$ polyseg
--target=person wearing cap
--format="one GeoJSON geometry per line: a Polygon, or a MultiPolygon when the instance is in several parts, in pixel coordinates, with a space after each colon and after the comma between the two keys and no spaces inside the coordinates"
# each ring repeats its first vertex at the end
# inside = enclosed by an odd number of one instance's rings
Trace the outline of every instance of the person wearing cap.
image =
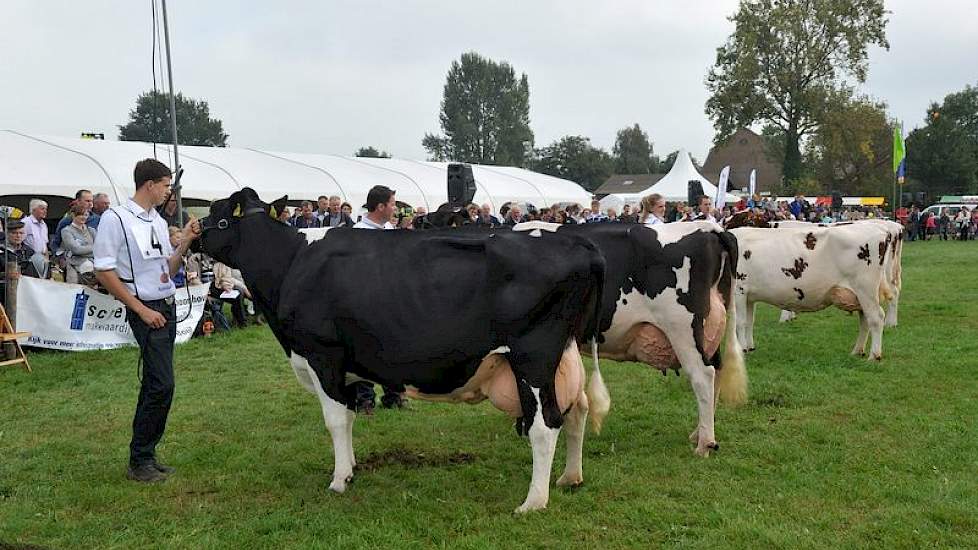
{"type": "Polygon", "coordinates": [[[176,329],[174,277],[182,265],[182,258],[191,243],[200,233],[199,224],[192,217],[183,228],[179,245],[174,251],[169,238],[167,224],[156,208],[166,200],[170,191],[171,172],[167,166],[153,158],[137,162],[134,169],[135,195],[125,203],[109,209],[102,216],[94,246],[94,265],[99,283],[127,307],[126,319],[139,346],[142,365],[141,385],[133,421],[127,478],[141,482],[162,482],[175,470],[157,461],[156,447],[163,436],[174,390],[173,351],[176,329]]]}

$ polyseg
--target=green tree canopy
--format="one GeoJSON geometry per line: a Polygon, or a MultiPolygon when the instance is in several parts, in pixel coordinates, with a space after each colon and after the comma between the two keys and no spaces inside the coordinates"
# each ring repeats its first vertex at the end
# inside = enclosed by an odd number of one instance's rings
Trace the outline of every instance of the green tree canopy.
{"type": "Polygon", "coordinates": [[[653,173],[656,168],[656,159],[653,154],[653,146],[647,135],[637,123],[633,126],[624,128],[618,131],[613,150],[615,172],[621,174],[630,174],[653,173]]]}
{"type": "Polygon", "coordinates": [[[719,144],[741,127],[750,127],[756,123],[776,125],[784,134],[785,153],[783,167],[785,180],[796,179],[802,175],[801,142],[817,128],[823,117],[829,95],[842,87],[845,78],[861,82],[866,81],[868,48],[873,45],[889,48],[885,33],[886,20],[883,0],[741,0],[738,11],[729,19],[736,24],[734,32],[717,51],[716,61],[705,81],[711,94],[706,104],[706,113],[713,120],[716,131],[715,141],[719,144]]]}
{"type": "Polygon", "coordinates": [[[530,163],[530,168],[538,172],[574,181],[590,191],[597,189],[613,172],[614,162],[611,156],[602,149],[592,146],[589,138],[581,136],[566,136],[545,147],[537,150],[535,157],[530,163]]]}
{"type": "Polygon", "coordinates": [[[978,193],[978,86],[968,85],[963,91],[949,94],[940,105],[935,102],[928,108],[924,126],[911,132],[907,139],[907,174],[921,182],[924,189],[933,195],[965,193],[969,194],[978,193]]]}
{"type": "Polygon", "coordinates": [[[390,158],[391,156],[388,152],[376,149],[372,146],[368,146],[359,148],[353,155],[357,157],[374,158],[390,158]]]}
{"type": "Polygon", "coordinates": [[[809,152],[806,156],[813,161],[812,171],[818,181],[827,186],[829,191],[839,191],[845,194],[859,196],[888,195],[894,176],[892,170],[892,146],[893,126],[886,116],[886,104],[864,97],[854,97],[851,91],[846,90],[829,96],[823,120],[809,144],[809,152]]]}
{"type": "Polygon", "coordinates": [[[516,77],[514,69],[507,62],[497,63],[474,52],[462,54],[460,61],[453,62],[447,76],[441,104],[440,123],[444,136],[426,134],[421,142],[433,160],[447,160],[482,164],[524,166],[533,147],[533,133],[529,126],[529,86],[526,74],[516,77]]]}
{"type": "MultiPolygon", "coordinates": [[[[170,95],[155,91],[151,91],[140,95],[137,100],[135,109],[130,111],[128,123],[119,127],[119,141],[138,141],[164,143],[173,143],[170,114],[170,95]]],[[[229,135],[224,132],[222,122],[218,119],[210,118],[208,102],[188,98],[179,92],[176,97],[178,145],[188,145],[226,147],[229,135]]]]}

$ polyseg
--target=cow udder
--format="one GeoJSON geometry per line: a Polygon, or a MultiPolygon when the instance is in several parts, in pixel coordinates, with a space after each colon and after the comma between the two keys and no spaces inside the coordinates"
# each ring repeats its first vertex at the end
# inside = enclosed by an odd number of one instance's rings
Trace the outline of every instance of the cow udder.
{"type": "MultiPolygon", "coordinates": [[[[630,338],[631,342],[628,346],[628,352],[636,361],[640,361],[660,370],[664,371],[669,368],[679,369],[680,365],[674,350],[666,335],[657,327],[650,323],[643,323],[633,327],[626,338],[630,338]]],[[[707,356],[712,356],[719,347],[726,324],[726,310],[719,292],[715,288],[711,293],[711,301],[710,310],[704,325],[704,348],[707,356]]]]}
{"type": "MultiPolygon", "coordinates": [[[[485,360],[495,362],[495,366],[492,370],[492,375],[485,381],[480,389],[482,394],[486,395],[495,407],[515,418],[523,416],[514,375],[508,362],[503,355],[493,355],[485,360]]],[[[565,350],[559,363],[555,379],[555,385],[558,407],[562,413],[568,410],[575,402],[583,390],[584,384],[584,368],[576,343],[572,343],[565,350]]]]}

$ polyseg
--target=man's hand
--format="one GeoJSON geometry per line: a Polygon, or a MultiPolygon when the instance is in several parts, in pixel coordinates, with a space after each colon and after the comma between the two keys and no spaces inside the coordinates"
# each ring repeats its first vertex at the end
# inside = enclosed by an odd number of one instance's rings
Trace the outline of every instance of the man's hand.
{"type": "Polygon", "coordinates": [[[192,241],[200,236],[201,232],[200,226],[198,220],[192,215],[182,230],[182,242],[189,244],[192,241]]]}
{"type": "Polygon", "coordinates": [[[140,318],[145,324],[154,329],[162,328],[166,323],[165,317],[160,313],[148,307],[144,306],[137,312],[140,318]]]}

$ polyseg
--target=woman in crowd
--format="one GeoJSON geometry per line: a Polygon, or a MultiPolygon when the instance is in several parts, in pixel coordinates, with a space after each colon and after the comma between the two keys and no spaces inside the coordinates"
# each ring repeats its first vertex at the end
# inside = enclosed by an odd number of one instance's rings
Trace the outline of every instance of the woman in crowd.
{"type": "Polygon", "coordinates": [[[61,250],[65,253],[66,263],[66,282],[84,284],[90,286],[95,286],[94,269],[94,256],[93,252],[96,235],[96,230],[86,225],[89,214],[84,203],[78,202],[72,206],[70,211],[72,218],[72,222],[62,229],[61,238],[61,250]]]}
{"type": "Polygon", "coordinates": [[[666,206],[664,197],[657,193],[646,196],[642,198],[638,217],[640,223],[650,227],[665,223],[666,210],[666,206]]]}
{"type": "Polygon", "coordinates": [[[970,219],[970,213],[966,207],[962,207],[962,208],[955,217],[955,224],[959,233],[959,240],[963,241],[968,239],[970,219]]]}

